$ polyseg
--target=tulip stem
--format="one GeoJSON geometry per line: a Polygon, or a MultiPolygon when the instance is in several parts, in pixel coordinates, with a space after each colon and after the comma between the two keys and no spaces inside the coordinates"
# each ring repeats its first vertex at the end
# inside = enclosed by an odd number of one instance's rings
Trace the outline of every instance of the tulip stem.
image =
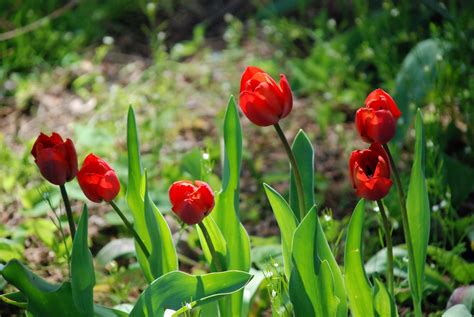
{"type": "Polygon", "coordinates": [[[63,199],[67,217],[70,230],[70,232],[72,240],[74,240],[76,229],[74,221],[70,203],[69,200],[65,185],[63,184],[64,185],[59,185],[61,193],[63,199]]]}
{"type": "MultiPolygon", "coordinates": [[[[387,153],[392,171],[393,178],[396,184],[399,201],[401,207],[401,211],[404,234],[405,239],[407,247],[409,259],[409,270],[413,273],[412,276],[417,276],[416,272],[414,252],[412,242],[408,218],[408,214],[406,206],[406,200],[405,196],[401,182],[400,176],[392,155],[389,148],[387,144],[383,144],[383,147],[387,153]]],[[[422,316],[421,307],[418,296],[414,295],[413,290],[411,291],[414,307],[415,316],[422,316]]],[[[411,289],[413,286],[412,282],[417,282],[411,280],[410,285],[411,289]]],[[[418,284],[416,287],[419,288],[418,284]]]]}
{"type": "Polygon", "coordinates": [[[224,271],[224,267],[219,256],[218,255],[214,247],[212,240],[208,231],[206,227],[202,221],[198,223],[198,225],[201,230],[203,234],[209,249],[217,271],[224,271]]]}
{"type": "Polygon", "coordinates": [[[128,220],[118,206],[116,205],[114,201],[110,201],[109,203],[119,216],[132,234],[134,236],[135,240],[138,244],[147,259],[148,258],[150,257],[150,254],[142,239],[140,237],[136,231],[133,226],[128,220]]]}
{"type": "Polygon", "coordinates": [[[389,220],[385,209],[382,200],[377,200],[377,204],[379,208],[385,235],[387,254],[387,278],[388,288],[391,295],[394,299],[395,294],[394,291],[394,278],[393,269],[394,265],[393,254],[393,247],[391,235],[391,228],[389,220]]]}
{"type": "Polygon", "coordinates": [[[304,197],[303,185],[300,172],[297,163],[296,159],[289,143],[285,136],[283,131],[277,122],[274,126],[277,133],[282,142],[286,152],[291,164],[292,169],[294,174],[297,192],[298,201],[299,207],[300,221],[302,221],[306,213],[306,209],[304,197]]]}

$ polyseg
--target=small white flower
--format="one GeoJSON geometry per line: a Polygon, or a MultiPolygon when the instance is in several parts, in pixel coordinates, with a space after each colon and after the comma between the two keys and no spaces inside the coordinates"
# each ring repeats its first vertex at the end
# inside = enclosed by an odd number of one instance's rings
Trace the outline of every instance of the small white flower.
{"type": "Polygon", "coordinates": [[[110,36],[104,36],[103,39],[103,44],[108,45],[112,45],[114,42],[114,38],[110,36]]]}
{"type": "Polygon", "coordinates": [[[277,296],[277,292],[274,290],[272,290],[271,293],[271,297],[274,298],[277,296]]]}
{"type": "Polygon", "coordinates": [[[209,153],[206,153],[206,152],[202,154],[202,158],[205,160],[209,160],[209,153]]]}

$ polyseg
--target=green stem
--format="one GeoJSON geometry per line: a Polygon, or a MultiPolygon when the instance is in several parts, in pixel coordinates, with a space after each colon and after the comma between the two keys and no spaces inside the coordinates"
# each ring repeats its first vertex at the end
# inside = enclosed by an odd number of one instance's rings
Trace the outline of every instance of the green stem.
{"type": "MultiPolygon", "coordinates": [[[[384,144],[383,147],[387,154],[389,159],[392,172],[392,177],[395,181],[396,186],[400,204],[401,208],[402,221],[404,233],[405,240],[407,247],[409,259],[409,270],[413,273],[412,276],[417,277],[416,270],[414,253],[408,219],[408,214],[406,206],[406,200],[405,196],[401,182],[400,176],[392,155],[389,148],[387,144],[384,144]]],[[[414,305],[415,316],[418,317],[422,316],[421,305],[418,296],[414,296],[414,293],[412,289],[411,293],[414,305]]],[[[411,281],[410,285],[416,284],[415,285],[418,293],[418,286],[416,280],[415,281],[411,281]]]]}
{"type": "Polygon", "coordinates": [[[285,136],[283,131],[277,122],[274,126],[277,133],[284,147],[291,164],[292,169],[294,173],[295,180],[299,207],[300,221],[302,221],[306,213],[306,209],[304,197],[303,185],[300,172],[297,163],[296,159],[289,143],[285,136]]]}
{"type": "Polygon", "coordinates": [[[382,201],[377,199],[377,205],[378,205],[384,229],[386,243],[387,255],[387,276],[388,288],[390,293],[393,298],[395,298],[394,287],[394,275],[393,270],[394,266],[393,253],[393,247],[391,233],[391,228],[389,220],[382,201]]]}
{"type": "Polygon", "coordinates": [[[114,201],[110,201],[109,203],[119,216],[132,234],[140,247],[146,258],[149,258],[150,254],[148,250],[143,241],[135,230],[133,226],[128,220],[120,209],[115,203],[114,201]]]}
{"type": "Polygon", "coordinates": [[[204,222],[197,223],[203,234],[210,251],[213,260],[216,267],[217,271],[224,271],[224,266],[223,266],[220,258],[215,250],[212,240],[207,229],[203,223],[204,222]]]}
{"type": "Polygon", "coordinates": [[[70,204],[65,185],[63,184],[64,185],[59,185],[61,193],[64,203],[67,217],[68,221],[72,240],[74,240],[76,229],[70,204]]]}

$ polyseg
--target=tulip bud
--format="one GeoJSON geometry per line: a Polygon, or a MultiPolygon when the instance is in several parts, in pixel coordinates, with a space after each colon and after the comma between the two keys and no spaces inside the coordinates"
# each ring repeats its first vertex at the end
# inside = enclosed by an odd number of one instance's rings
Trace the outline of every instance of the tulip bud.
{"type": "Polygon", "coordinates": [[[376,142],[382,144],[389,142],[395,134],[396,130],[396,121],[402,115],[396,104],[390,95],[381,89],[376,89],[367,96],[365,103],[365,107],[359,109],[356,113],[356,127],[361,137],[364,141],[369,143],[376,142]]]}
{"type": "Polygon", "coordinates": [[[33,146],[31,153],[35,159],[35,162],[39,168],[40,172],[44,178],[53,184],[58,185],[63,185],[67,182],[73,180],[77,173],[77,156],[73,142],[69,139],[63,140],[59,134],[53,132],[50,137],[42,133],[40,133],[33,146]]]}
{"type": "Polygon", "coordinates": [[[88,199],[94,202],[98,203],[102,201],[110,202],[116,197],[120,190],[120,182],[115,172],[108,164],[108,163],[93,154],[89,154],[86,158],[80,170],[77,175],[78,182],[82,190],[88,199]]]}
{"type": "Polygon", "coordinates": [[[244,72],[241,79],[240,92],[240,106],[243,112],[248,118],[253,123],[260,126],[268,126],[278,123],[280,119],[284,118],[291,112],[293,103],[292,98],[292,92],[285,75],[281,74],[279,86],[267,73],[257,67],[249,66],[244,72]]]}
{"type": "Polygon", "coordinates": [[[379,143],[372,143],[369,149],[353,151],[350,157],[349,166],[349,170],[353,188],[356,190],[356,195],[369,200],[379,200],[386,196],[391,188],[392,182],[390,178],[390,169],[388,157],[385,151],[379,143]]]}
{"type": "Polygon", "coordinates": [[[172,184],[169,190],[169,197],[172,207],[173,212],[186,224],[191,225],[201,222],[212,210],[214,206],[214,194],[211,188],[207,183],[200,181],[195,181],[194,184],[190,181],[179,181],[172,184]]]}

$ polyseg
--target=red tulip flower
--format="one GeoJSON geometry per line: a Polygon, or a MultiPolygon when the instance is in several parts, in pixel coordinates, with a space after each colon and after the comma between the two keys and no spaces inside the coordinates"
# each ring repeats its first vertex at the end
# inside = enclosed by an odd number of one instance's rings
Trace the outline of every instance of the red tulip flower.
{"type": "Polygon", "coordinates": [[[401,115],[401,113],[392,97],[386,92],[379,88],[370,93],[365,100],[365,107],[358,110],[356,114],[356,127],[362,139],[366,142],[371,143],[376,142],[382,144],[384,144],[391,140],[395,134],[396,130],[396,122],[401,115]]]}
{"type": "Polygon", "coordinates": [[[369,149],[363,150],[357,150],[351,153],[349,164],[349,171],[353,187],[356,191],[357,196],[371,200],[377,200],[381,199],[387,195],[392,185],[392,182],[390,178],[390,168],[387,154],[380,144],[373,142],[369,149]]]}
{"type": "Polygon", "coordinates": [[[267,126],[275,124],[281,119],[286,117],[291,111],[293,102],[291,89],[285,75],[281,74],[279,86],[267,73],[257,67],[249,66],[244,72],[241,79],[240,92],[240,106],[243,112],[248,118],[253,123],[260,126],[267,126]]]}
{"type": "Polygon", "coordinates": [[[78,167],[76,151],[73,142],[69,139],[63,140],[59,134],[53,132],[50,137],[42,133],[40,133],[33,146],[31,153],[35,159],[35,162],[39,168],[40,172],[44,178],[53,184],[58,185],[63,185],[67,182],[72,180],[76,176],[78,167]]]}
{"type": "Polygon", "coordinates": [[[172,207],[173,212],[186,224],[191,225],[200,223],[212,210],[214,206],[214,194],[211,188],[207,183],[200,181],[195,181],[194,184],[190,181],[179,181],[172,184],[169,190],[169,197],[172,207]]]}
{"type": "Polygon", "coordinates": [[[82,190],[88,199],[94,202],[98,203],[102,201],[110,202],[116,197],[120,190],[120,182],[114,170],[110,167],[108,163],[93,154],[89,154],[86,158],[80,170],[77,175],[78,182],[82,190]]]}

